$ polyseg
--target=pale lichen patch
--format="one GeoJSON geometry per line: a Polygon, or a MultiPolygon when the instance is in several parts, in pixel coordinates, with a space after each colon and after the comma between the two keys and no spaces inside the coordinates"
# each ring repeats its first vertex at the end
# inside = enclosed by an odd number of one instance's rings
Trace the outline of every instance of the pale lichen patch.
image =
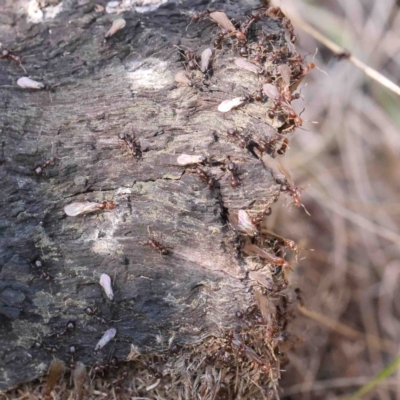
{"type": "Polygon", "coordinates": [[[132,83],[131,88],[132,90],[145,89],[155,89],[159,90],[165,88],[165,87],[174,83],[174,77],[170,69],[170,65],[168,63],[155,58],[150,58],[146,60],[146,63],[142,65],[142,67],[135,70],[126,74],[132,83]]]}
{"type": "Polygon", "coordinates": [[[114,1],[116,0],[108,2],[106,6],[106,13],[121,13],[125,11],[135,11],[139,13],[145,13],[153,11],[160,7],[162,5],[168,2],[168,0],[130,0],[114,1]]]}

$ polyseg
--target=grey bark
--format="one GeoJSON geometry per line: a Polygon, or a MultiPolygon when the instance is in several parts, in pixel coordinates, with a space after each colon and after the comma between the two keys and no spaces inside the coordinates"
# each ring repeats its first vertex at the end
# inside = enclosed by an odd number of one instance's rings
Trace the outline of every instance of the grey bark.
{"type": "MultiPolygon", "coordinates": [[[[258,86],[257,76],[234,68],[232,51],[228,48],[217,53],[213,65],[213,76],[205,81],[199,72],[192,76],[195,86],[190,88],[175,82],[174,75],[183,68],[175,45],[186,46],[198,52],[212,45],[217,26],[208,21],[188,27],[188,10],[205,10],[208,2],[188,1],[181,4],[167,4],[148,14],[122,13],[128,25],[104,44],[104,35],[115,16],[95,12],[93,3],[82,5],[70,1],[55,19],[31,25],[13,3],[6,3],[0,27],[4,47],[16,49],[29,76],[50,86],[50,90],[32,91],[19,88],[15,81],[25,74],[18,64],[4,59],[0,60],[1,193],[0,308],[0,390],[37,377],[45,372],[53,355],[32,347],[35,341],[59,347],[57,357],[66,360],[69,344],[77,345],[79,360],[87,364],[106,358],[111,351],[122,360],[128,355],[133,345],[143,352],[167,349],[171,340],[181,345],[195,344],[234,325],[234,313],[253,302],[247,277],[248,263],[238,255],[236,237],[228,223],[227,213],[246,207],[261,208],[273,202],[279,191],[269,170],[248,152],[227,138],[226,130],[232,126],[263,136],[275,130],[264,123],[265,110],[252,103],[227,114],[218,113],[217,106],[221,101],[253,92],[258,86]],[[204,168],[220,180],[212,191],[197,175],[177,165],[176,158],[181,153],[202,154],[220,159],[229,154],[239,165],[241,188],[231,189],[228,173],[218,166],[204,168]],[[79,217],[66,217],[63,208],[72,201],[115,201],[117,209],[79,217]],[[117,138],[121,132],[135,135],[143,151],[143,160],[136,161],[117,138]],[[161,242],[172,248],[171,255],[163,256],[146,245],[149,228],[161,242]],[[103,332],[110,327],[118,329],[116,339],[97,354],[93,350],[103,332]],[[113,277],[114,303],[106,299],[98,282],[101,272],[113,277]],[[55,278],[51,283],[45,281],[29,262],[39,256],[45,263],[44,270],[55,278]],[[42,177],[36,177],[32,169],[54,155],[59,158],[42,177]],[[99,315],[114,321],[103,325],[83,311],[87,306],[99,306],[99,315]],[[63,331],[69,320],[76,321],[76,330],[57,339],[53,334],[63,331]]],[[[224,9],[230,17],[238,17],[255,5],[245,1],[231,5],[227,2],[212,3],[212,9],[224,9]]],[[[271,20],[267,30],[278,31],[278,24],[271,20]]]]}

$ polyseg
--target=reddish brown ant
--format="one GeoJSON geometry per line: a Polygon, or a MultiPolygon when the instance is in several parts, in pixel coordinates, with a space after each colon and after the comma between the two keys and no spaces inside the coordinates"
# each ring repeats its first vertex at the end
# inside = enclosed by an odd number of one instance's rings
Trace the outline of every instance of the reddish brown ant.
{"type": "Polygon", "coordinates": [[[39,271],[42,278],[47,282],[51,282],[53,279],[53,277],[46,272],[43,268],[44,264],[43,263],[40,259],[36,259],[33,263],[33,267],[39,271]]]}
{"type": "Polygon", "coordinates": [[[348,59],[351,57],[351,53],[349,51],[345,50],[340,53],[336,54],[336,57],[338,60],[339,61],[343,60],[348,59]]]}
{"type": "Polygon", "coordinates": [[[142,158],[142,153],[140,145],[136,141],[135,137],[132,138],[124,133],[120,133],[118,136],[119,139],[123,141],[134,158],[138,159],[138,160],[142,158]]]}
{"type": "Polygon", "coordinates": [[[282,142],[281,146],[277,151],[278,154],[280,155],[284,155],[288,146],[289,142],[289,139],[285,138],[284,138],[282,142]]]}
{"type": "Polygon", "coordinates": [[[262,223],[260,222],[263,222],[266,216],[270,216],[272,214],[272,210],[271,207],[267,207],[260,213],[255,217],[251,218],[251,222],[255,225],[258,225],[262,223]]]}
{"type": "Polygon", "coordinates": [[[90,316],[92,316],[96,314],[99,309],[97,308],[99,307],[90,307],[90,306],[85,309],[85,313],[89,315],[90,316]]]}
{"type": "Polygon", "coordinates": [[[11,50],[3,49],[1,53],[1,58],[11,60],[9,61],[14,61],[23,69],[26,74],[27,72],[22,65],[22,57],[15,55],[11,50]]]}
{"type": "Polygon", "coordinates": [[[188,50],[184,51],[184,53],[186,60],[185,64],[189,70],[194,70],[198,68],[197,58],[198,59],[197,55],[195,53],[188,50]]]}
{"type": "Polygon", "coordinates": [[[121,392],[122,389],[120,385],[127,377],[129,373],[129,371],[125,369],[115,381],[113,382],[114,388],[117,393],[121,392]]]}
{"type": "Polygon", "coordinates": [[[274,148],[277,142],[282,139],[285,140],[283,136],[279,134],[277,134],[273,137],[267,136],[264,140],[260,140],[259,142],[255,144],[255,146],[262,156],[265,153],[270,149],[274,148]]]}
{"type": "Polygon", "coordinates": [[[301,117],[299,116],[304,112],[304,108],[303,110],[298,116],[292,107],[288,106],[284,106],[286,107],[281,107],[287,112],[288,118],[289,116],[287,123],[280,128],[280,131],[283,133],[292,131],[296,128],[300,126],[302,126],[303,121],[301,117]]]}
{"type": "Polygon", "coordinates": [[[278,244],[283,246],[289,248],[295,252],[296,256],[296,260],[297,260],[299,253],[299,249],[295,242],[293,240],[287,239],[267,229],[261,229],[261,234],[266,235],[273,237],[274,239],[278,244]]]}
{"type": "Polygon", "coordinates": [[[262,12],[252,11],[250,15],[246,18],[246,20],[241,23],[240,26],[240,32],[247,36],[247,34],[252,24],[261,18],[262,14],[262,12]]]}
{"type": "Polygon", "coordinates": [[[297,36],[294,32],[294,28],[289,18],[285,17],[283,18],[282,19],[282,26],[287,29],[287,30],[289,33],[289,35],[291,43],[295,43],[297,36]]]}
{"type": "Polygon", "coordinates": [[[263,101],[264,97],[263,91],[261,90],[256,90],[254,95],[254,99],[259,102],[263,101]]]}
{"type": "Polygon", "coordinates": [[[249,146],[250,142],[250,138],[239,134],[234,128],[229,128],[227,131],[228,136],[237,140],[238,141],[239,141],[241,147],[245,148],[249,146]]]}
{"type": "Polygon", "coordinates": [[[51,354],[55,354],[60,350],[57,346],[53,346],[49,345],[50,346],[44,345],[43,344],[43,349],[47,352],[51,354]]]}
{"type": "Polygon", "coordinates": [[[227,32],[224,30],[221,31],[221,32],[217,34],[217,39],[214,40],[213,44],[214,48],[219,49],[223,48],[222,47],[222,43],[226,36],[227,32]]]}
{"type": "Polygon", "coordinates": [[[258,65],[262,64],[264,56],[263,55],[259,53],[255,53],[253,57],[252,58],[253,62],[258,65]]]}
{"type": "Polygon", "coordinates": [[[169,248],[168,248],[157,240],[155,239],[154,235],[152,235],[149,226],[148,229],[149,236],[147,240],[146,245],[160,252],[161,255],[167,255],[170,253],[169,248]]]}
{"type": "Polygon", "coordinates": [[[66,334],[74,331],[76,327],[76,325],[74,321],[68,321],[65,327],[65,329],[61,332],[55,333],[49,336],[54,336],[58,339],[59,339],[66,334]]]}
{"type": "Polygon", "coordinates": [[[201,168],[200,167],[196,167],[192,172],[193,172],[199,175],[200,178],[208,185],[210,189],[213,189],[215,187],[216,181],[214,177],[209,174],[201,168]]]}
{"type": "Polygon", "coordinates": [[[175,47],[177,47],[179,51],[179,53],[184,60],[184,64],[186,69],[193,70],[199,68],[198,60],[198,56],[193,52],[189,50],[184,50],[180,48],[181,47],[175,45],[175,47]]]}
{"type": "Polygon", "coordinates": [[[42,176],[45,171],[45,169],[49,167],[51,165],[56,162],[57,158],[53,156],[51,158],[41,165],[39,165],[34,168],[34,172],[37,177],[42,176]]]}
{"type": "Polygon", "coordinates": [[[275,266],[280,266],[284,269],[291,269],[291,267],[289,263],[282,258],[277,256],[276,255],[269,252],[264,249],[262,249],[255,245],[250,243],[245,243],[247,244],[243,247],[242,251],[248,255],[254,255],[254,254],[272,264],[277,265],[275,266]]]}
{"type": "Polygon", "coordinates": [[[35,341],[32,347],[35,349],[40,349],[44,346],[43,345],[41,342],[37,341],[35,341]]]}
{"type": "Polygon", "coordinates": [[[282,19],[285,18],[285,15],[282,11],[280,7],[274,7],[270,6],[265,12],[266,15],[272,18],[282,19]]]}
{"type": "Polygon", "coordinates": [[[281,185],[280,187],[280,191],[283,192],[288,192],[293,199],[293,204],[297,207],[298,207],[302,206],[301,199],[301,193],[302,189],[299,187],[292,185],[294,184],[289,184],[289,182],[285,179],[278,178],[277,180],[276,178],[276,182],[281,185]]]}
{"type": "Polygon", "coordinates": [[[304,67],[302,67],[301,77],[302,75],[302,77],[308,74],[311,70],[315,68],[316,66],[314,62],[311,62],[304,67]]]}
{"type": "Polygon", "coordinates": [[[233,162],[231,161],[229,155],[228,158],[227,170],[231,173],[230,183],[232,188],[235,189],[240,185],[240,181],[238,176],[237,165],[233,162]]]}
{"type": "Polygon", "coordinates": [[[104,324],[104,325],[109,324],[112,322],[120,322],[120,320],[108,320],[105,318],[101,316],[96,315],[99,310],[99,308],[97,307],[90,307],[90,306],[85,309],[85,313],[90,316],[93,316],[99,323],[104,324]]]}
{"type": "Polygon", "coordinates": [[[197,22],[201,19],[210,14],[211,12],[210,10],[206,9],[205,11],[192,14],[191,17],[191,22],[197,22]]]}
{"type": "Polygon", "coordinates": [[[69,353],[71,357],[67,364],[68,368],[72,370],[75,369],[76,365],[76,346],[72,345],[71,344],[68,350],[68,354],[69,353]]]}
{"type": "Polygon", "coordinates": [[[244,57],[248,57],[249,55],[248,49],[247,46],[242,46],[241,48],[240,46],[239,52],[240,56],[244,57]]]}

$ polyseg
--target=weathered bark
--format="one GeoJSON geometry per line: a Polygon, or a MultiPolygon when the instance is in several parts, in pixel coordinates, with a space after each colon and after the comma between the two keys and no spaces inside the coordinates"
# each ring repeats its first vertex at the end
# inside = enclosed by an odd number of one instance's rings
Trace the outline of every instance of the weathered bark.
{"type": "MultiPolygon", "coordinates": [[[[226,130],[231,127],[252,132],[253,136],[273,134],[276,130],[265,123],[265,109],[255,102],[226,114],[218,113],[217,106],[221,101],[253,92],[260,86],[257,75],[236,68],[233,63],[235,41],[218,51],[213,62],[213,76],[204,80],[199,72],[193,74],[194,88],[174,82],[174,75],[183,68],[175,45],[199,51],[211,46],[218,26],[210,22],[189,25],[188,10],[207,8],[207,2],[188,1],[181,5],[167,4],[149,14],[125,12],[126,27],[104,44],[104,35],[115,16],[95,12],[93,4],[80,5],[71,1],[55,19],[44,23],[28,24],[8,6],[1,29],[6,47],[17,48],[29,76],[50,86],[50,90],[32,91],[19,88],[15,81],[25,74],[17,63],[0,59],[1,184],[0,315],[0,388],[5,389],[17,383],[38,377],[46,371],[53,355],[32,347],[35,341],[59,347],[57,357],[67,361],[69,344],[77,345],[77,359],[88,365],[108,357],[110,350],[120,359],[127,358],[133,344],[141,353],[163,351],[175,344],[187,346],[201,343],[206,337],[219,336],[238,324],[234,313],[254,303],[248,272],[250,264],[238,254],[236,235],[228,224],[227,215],[243,208],[261,209],[274,201],[279,192],[270,170],[248,152],[227,138],[226,130]],[[201,154],[221,160],[228,155],[239,165],[241,187],[234,190],[229,183],[229,172],[218,165],[204,168],[218,178],[218,185],[212,190],[193,172],[177,165],[176,158],[181,153],[201,154]],[[72,201],[114,201],[117,209],[76,217],[66,217],[63,208],[72,201]],[[128,153],[118,137],[121,132],[134,133],[143,150],[143,158],[138,161],[128,153]],[[146,245],[148,226],[160,241],[172,248],[171,254],[163,256],[146,245]],[[117,328],[117,338],[98,353],[93,352],[97,342],[108,326],[117,328]],[[113,277],[114,303],[106,299],[98,283],[101,272],[113,277]],[[39,256],[45,263],[44,270],[55,278],[51,283],[45,281],[29,262],[39,256]],[[55,154],[59,158],[40,178],[34,175],[33,168],[55,154]],[[89,306],[100,308],[99,314],[112,322],[103,325],[83,311],[89,306]],[[69,320],[75,321],[76,329],[58,339],[53,334],[63,331],[69,320]]],[[[230,17],[239,18],[256,4],[243,1],[231,6],[221,1],[212,4],[213,9],[224,9],[230,17]]],[[[281,34],[278,22],[271,19],[261,22],[264,30],[281,34]]]]}

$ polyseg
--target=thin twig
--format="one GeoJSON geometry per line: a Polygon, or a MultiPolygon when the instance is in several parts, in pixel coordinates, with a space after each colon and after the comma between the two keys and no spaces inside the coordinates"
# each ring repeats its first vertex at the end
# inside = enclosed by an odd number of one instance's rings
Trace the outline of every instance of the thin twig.
{"type": "MultiPolygon", "coordinates": [[[[347,387],[363,385],[370,381],[370,377],[364,376],[359,377],[345,378],[337,378],[324,380],[313,382],[312,386],[307,385],[303,383],[299,384],[296,384],[286,388],[283,388],[283,398],[291,396],[302,393],[320,391],[325,391],[329,389],[342,388],[347,388],[347,387]]],[[[390,382],[386,382],[391,385],[395,385],[395,380],[390,382]]]]}
{"type": "Polygon", "coordinates": [[[363,216],[356,213],[344,207],[340,204],[330,199],[317,189],[313,188],[309,188],[307,192],[308,195],[313,198],[324,204],[325,207],[330,209],[334,212],[338,214],[347,219],[353,223],[367,230],[400,246],[400,235],[395,232],[390,230],[383,226],[376,224],[363,216]]]}
{"type": "Polygon", "coordinates": [[[368,340],[371,346],[375,348],[380,350],[384,350],[389,353],[392,353],[396,345],[390,341],[382,339],[374,335],[365,334],[350,327],[338,321],[333,320],[325,316],[307,308],[303,306],[298,306],[299,311],[305,316],[316,321],[320,323],[329,329],[346,337],[350,339],[364,338],[368,340]]]}
{"type": "MultiPolygon", "coordinates": [[[[289,17],[294,25],[298,27],[310,35],[315,39],[331,50],[334,53],[339,56],[347,54],[347,51],[332,41],[319,31],[307,22],[302,19],[296,11],[292,9],[289,17]]],[[[400,96],[400,87],[380,73],[374,69],[370,67],[353,55],[349,53],[348,59],[358,68],[363,71],[366,75],[400,96]]],[[[277,4],[276,0],[272,2],[277,4]]]]}

